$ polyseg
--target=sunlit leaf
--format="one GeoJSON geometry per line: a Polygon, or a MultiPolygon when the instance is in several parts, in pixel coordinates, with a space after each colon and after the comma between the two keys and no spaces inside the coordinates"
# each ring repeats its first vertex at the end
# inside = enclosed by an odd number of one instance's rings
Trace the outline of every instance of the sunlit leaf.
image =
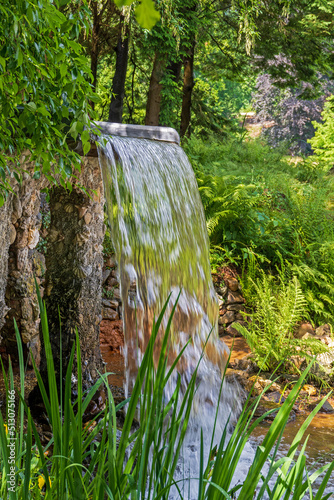
{"type": "Polygon", "coordinates": [[[160,13],[155,9],[154,2],[151,0],[142,0],[140,4],[136,7],[135,12],[138,23],[145,29],[151,29],[159,21],[160,17],[160,13]]]}

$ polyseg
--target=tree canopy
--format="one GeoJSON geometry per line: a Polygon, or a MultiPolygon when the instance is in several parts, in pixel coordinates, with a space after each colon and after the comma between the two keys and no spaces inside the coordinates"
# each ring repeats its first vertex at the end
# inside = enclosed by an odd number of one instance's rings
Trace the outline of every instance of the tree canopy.
{"type": "Polygon", "coordinates": [[[114,120],[175,126],[188,136],[193,130],[224,133],[228,119],[233,115],[232,107],[238,101],[239,110],[243,97],[233,98],[235,88],[244,96],[253,90],[255,74],[265,71],[279,87],[294,87],[310,81],[313,86],[303,85],[305,97],[317,90],[318,73],[331,76],[333,63],[334,0],[297,0],[293,2],[286,0],[235,0],[231,3],[223,0],[113,0],[92,0],[89,4],[82,0],[20,0],[14,4],[4,0],[0,6],[2,21],[0,31],[0,101],[1,123],[0,187],[3,194],[10,189],[9,176],[14,175],[19,181],[22,169],[18,162],[23,151],[29,151],[35,166],[35,175],[47,175],[51,181],[65,185],[74,168],[79,167],[79,158],[70,144],[80,136],[85,154],[89,151],[90,123],[95,118],[107,120],[111,101],[117,99],[116,114],[109,113],[114,120]]]}

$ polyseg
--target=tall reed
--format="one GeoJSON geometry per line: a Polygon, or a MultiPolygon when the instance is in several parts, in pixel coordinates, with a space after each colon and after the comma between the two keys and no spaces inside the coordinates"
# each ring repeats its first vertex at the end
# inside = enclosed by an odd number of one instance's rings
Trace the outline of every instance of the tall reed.
{"type": "MultiPolygon", "coordinates": [[[[41,319],[48,369],[48,388],[44,384],[34,362],[34,369],[53,436],[47,445],[43,445],[29,409],[24,400],[24,382],[25,372],[21,341],[17,326],[16,331],[19,353],[20,387],[16,389],[18,397],[17,436],[15,454],[16,487],[14,493],[9,490],[8,436],[4,419],[0,413],[0,462],[1,466],[0,499],[37,499],[78,500],[169,499],[172,491],[178,491],[179,498],[187,498],[182,492],[182,481],[175,481],[175,473],[187,431],[196,384],[196,369],[187,388],[182,388],[178,379],[171,398],[166,402],[164,388],[176,370],[177,358],[172,367],[167,368],[168,339],[173,311],[167,326],[157,369],[153,365],[153,346],[167,306],[165,305],[153,327],[152,335],[137,376],[131,396],[125,401],[116,406],[107,381],[107,373],[103,374],[87,394],[83,394],[81,378],[81,361],[78,337],[72,351],[65,379],[64,398],[59,394],[51,352],[46,311],[39,295],[41,319]],[[83,425],[83,416],[95,393],[104,384],[108,396],[105,409],[87,425],[83,425]],[[76,352],[79,396],[73,405],[71,401],[71,378],[76,352]],[[117,428],[117,413],[127,403],[127,408],[123,428],[117,428]],[[135,425],[135,417],[139,410],[139,424],[135,425]]],[[[253,430],[270,412],[254,421],[255,408],[258,402],[245,406],[231,436],[226,428],[217,444],[212,437],[210,457],[204,459],[204,439],[209,441],[209,436],[201,437],[198,447],[199,452],[198,475],[195,479],[198,483],[198,500],[208,499],[237,498],[243,500],[268,498],[301,499],[306,495],[317,500],[329,498],[330,494],[323,495],[334,468],[334,462],[324,466],[312,474],[308,472],[304,454],[305,445],[298,455],[298,448],[309,423],[326,399],[322,401],[301,426],[286,456],[277,459],[278,447],[291,410],[310,368],[308,366],[280,409],[261,445],[256,450],[253,464],[239,486],[233,487],[233,477],[247,442],[253,430]],[[321,473],[324,477],[313,494],[314,482],[321,473]],[[269,469],[265,478],[262,471],[265,463],[269,469]]],[[[10,363],[7,375],[3,368],[4,381],[7,391],[15,385],[13,371],[10,363]]]]}

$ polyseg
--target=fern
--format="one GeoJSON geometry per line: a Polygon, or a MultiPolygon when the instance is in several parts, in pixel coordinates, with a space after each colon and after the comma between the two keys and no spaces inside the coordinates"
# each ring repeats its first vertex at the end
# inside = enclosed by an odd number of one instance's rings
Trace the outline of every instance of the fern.
{"type": "Polygon", "coordinates": [[[284,359],[288,360],[295,355],[309,357],[328,351],[327,347],[316,339],[295,339],[292,334],[296,326],[307,310],[307,302],[296,277],[286,283],[281,277],[275,279],[273,276],[268,276],[262,272],[262,277],[253,282],[254,302],[255,309],[248,327],[235,323],[234,326],[246,339],[255,356],[255,360],[261,370],[274,370],[284,359]]]}

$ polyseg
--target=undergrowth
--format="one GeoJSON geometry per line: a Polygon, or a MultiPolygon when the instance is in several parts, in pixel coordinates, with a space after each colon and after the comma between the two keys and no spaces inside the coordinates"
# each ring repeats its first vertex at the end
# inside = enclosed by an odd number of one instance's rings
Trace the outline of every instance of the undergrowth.
{"type": "MultiPolygon", "coordinates": [[[[293,334],[296,324],[304,317],[307,304],[300,285],[295,275],[291,280],[286,280],[282,271],[277,278],[262,271],[260,276],[254,280],[247,275],[244,281],[248,292],[252,297],[254,312],[250,316],[250,320],[247,325],[235,323],[234,327],[245,337],[249,346],[254,354],[254,360],[262,371],[275,371],[285,360],[289,360],[294,356],[303,357],[310,361],[316,355],[328,352],[328,347],[316,338],[295,338],[293,334]]],[[[292,369],[300,373],[296,365],[292,363],[292,369]]]]}
{"type": "Polygon", "coordinates": [[[193,165],[205,211],[211,246],[211,255],[213,266],[233,264],[240,269],[256,267],[255,277],[261,277],[263,271],[269,274],[277,274],[276,268],[283,262],[292,277],[297,276],[305,301],[305,307],[303,316],[315,324],[328,323],[334,326],[334,216],[333,191],[334,179],[316,161],[306,160],[292,161],[283,150],[272,149],[262,140],[241,141],[233,138],[224,141],[210,140],[205,141],[192,137],[184,146],[193,165]]]}

